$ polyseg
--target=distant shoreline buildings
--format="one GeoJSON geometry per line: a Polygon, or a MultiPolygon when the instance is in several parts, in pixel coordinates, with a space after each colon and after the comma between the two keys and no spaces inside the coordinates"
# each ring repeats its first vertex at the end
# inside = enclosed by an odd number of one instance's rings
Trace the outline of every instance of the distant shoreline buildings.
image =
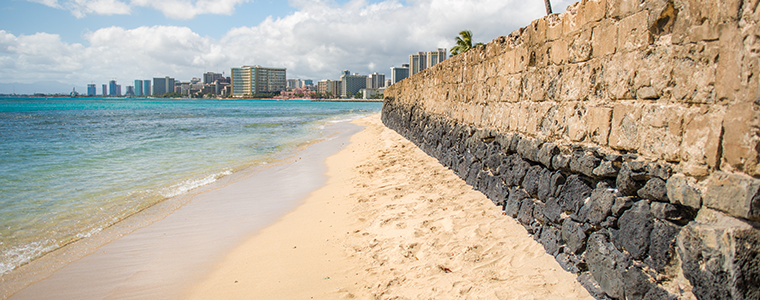
{"type": "MultiPolygon", "coordinates": [[[[448,58],[447,48],[439,48],[433,51],[423,52],[409,55],[409,64],[403,64],[399,67],[390,67],[390,78],[386,79],[386,75],[376,72],[367,75],[363,75],[346,70],[342,71],[338,80],[328,79],[319,80],[316,84],[310,79],[287,78],[287,69],[245,65],[231,68],[229,78],[224,73],[204,72],[201,78],[193,78],[188,82],[181,82],[169,76],[157,77],[150,79],[134,79],[134,85],[126,86],[122,95],[122,86],[114,79],[101,86],[101,96],[106,97],[134,96],[141,97],[147,96],[158,97],[251,97],[302,98],[348,98],[361,97],[365,98],[381,97],[386,88],[425,69],[440,63],[448,58]]],[[[98,96],[96,83],[87,84],[86,96],[93,97],[98,96]]]]}

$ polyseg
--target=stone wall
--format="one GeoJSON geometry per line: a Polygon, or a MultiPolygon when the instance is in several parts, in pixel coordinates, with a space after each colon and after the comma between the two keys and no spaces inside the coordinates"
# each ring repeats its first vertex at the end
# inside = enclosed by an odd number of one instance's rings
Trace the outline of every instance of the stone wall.
{"type": "Polygon", "coordinates": [[[706,1],[686,0],[660,1],[601,0],[576,3],[564,13],[544,17],[517,31],[459,55],[387,88],[382,120],[450,168],[504,209],[506,214],[518,219],[566,269],[579,275],[579,280],[598,298],[656,299],[678,297],[760,299],[760,179],[759,157],[760,145],[760,36],[758,0],[706,1]]]}

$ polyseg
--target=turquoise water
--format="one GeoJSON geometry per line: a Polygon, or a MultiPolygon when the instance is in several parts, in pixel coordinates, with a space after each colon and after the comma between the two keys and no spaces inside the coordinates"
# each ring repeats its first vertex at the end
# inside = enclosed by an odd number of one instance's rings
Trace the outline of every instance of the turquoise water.
{"type": "Polygon", "coordinates": [[[90,99],[0,98],[0,275],[45,253],[92,234],[162,200],[210,183],[248,167],[268,163],[293,152],[300,147],[324,138],[323,129],[331,123],[349,120],[379,112],[381,103],[314,103],[305,101],[217,100],[90,99]]]}

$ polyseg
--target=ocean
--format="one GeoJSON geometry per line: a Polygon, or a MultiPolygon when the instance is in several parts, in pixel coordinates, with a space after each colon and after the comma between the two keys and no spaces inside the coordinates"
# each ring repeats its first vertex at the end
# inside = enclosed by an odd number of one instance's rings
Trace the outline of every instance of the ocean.
{"type": "Polygon", "coordinates": [[[26,98],[0,98],[0,276],[49,252],[92,235],[163,200],[179,195],[247,169],[272,163],[289,156],[305,146],[327,138],[327,129],[332,124],[344,122],[380,112],[381,103],[365,103],[249,100],[26,98]]]}

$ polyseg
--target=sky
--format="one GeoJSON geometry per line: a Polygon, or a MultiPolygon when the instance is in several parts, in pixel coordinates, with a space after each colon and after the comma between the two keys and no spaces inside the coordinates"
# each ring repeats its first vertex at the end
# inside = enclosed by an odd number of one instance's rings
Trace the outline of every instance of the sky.
{"type": "MultiPolygon", "coordinates": [[[[187,82],[194,77],[202,78],[204,72],[230,73],[230,68],[246,65],[287,68],[287,77],[317,80],[338,78],[342,69],[361,74],[376,72],[389,75],[391,67],[407,63],[409,54],[451,47],[459,31],[466,29],[473,31],[475,42],[487,42],[525,26],[545,14],[544,2],[540,0],[292,0],[285,1],[251,0],[2,0],[0,8],[0,83],[28,83],[55,81],[71,85],[81,92],[88,83],[103,84],[115,79],[121,86],[132,85],[134,80],[168,76],[187,82]]],[[[556,1],[552,3],[555,12],[563,12],[572,1],[556,1]]]]}

